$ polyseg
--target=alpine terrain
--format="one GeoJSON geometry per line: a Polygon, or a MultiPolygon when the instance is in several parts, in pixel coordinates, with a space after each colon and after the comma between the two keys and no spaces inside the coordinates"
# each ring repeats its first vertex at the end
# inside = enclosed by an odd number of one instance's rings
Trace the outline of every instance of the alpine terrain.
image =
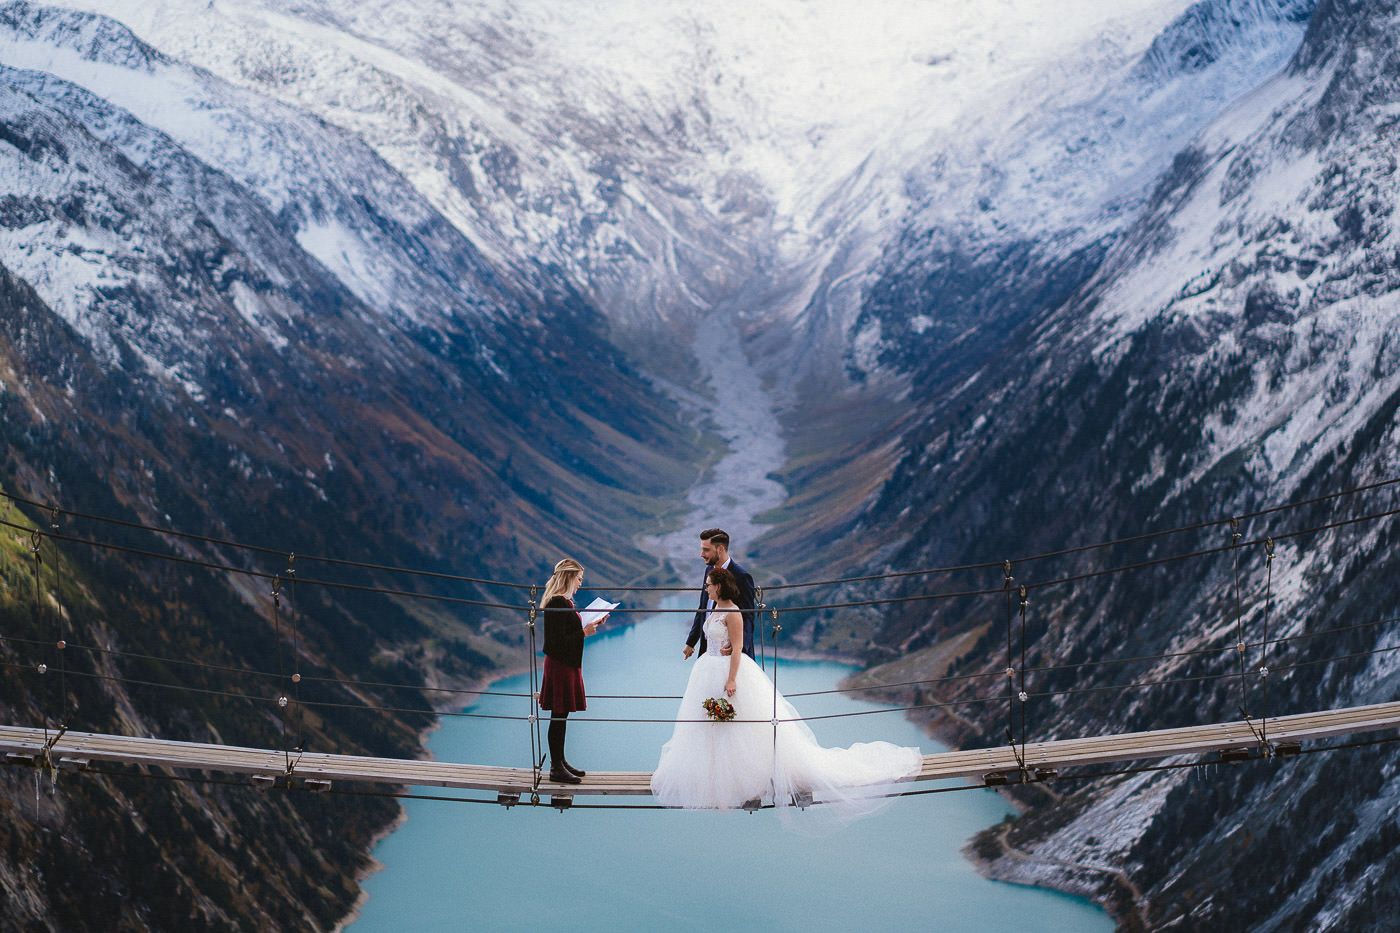
{"type": "MultiPolygon", "coordinates": [[[[17,498],[0,516],[0,716],[4,722],[276,748],[413,756],[454,690],[527,665],[527,592],[484,581],[540,582],[558,556],[579,556],[593,582],[675,584],[688,495],[718,462],[783,464],[760,478],[776,508],[712,522],[763,534],[738,546],[761,583],[973,565],[964,571],[841,583],[779,603],[895,602],[785,617],[786,646],[861,664],[858,687],[886,683],[942,736],[966,746],[1104,734],[1394,700],[1398,682],[1392,520],[1400,490],[1375,483],[1400,475],[1400,245],[1395,238],[1400,3],[1351,0],[990,0],[961,4],[682,0],[678,3],[400,0],[2,0],[0,16],[0,491],[17,498]],[[1026,693],[1006,700],[1008,666],[1026,693]],[[1030,585],[1022,631],[1015,593],[1030,585]]],[[[1215,766],[1066,777],[1012,790],[1025,813],[975,839],[968,852],[991,876],[1093,896],[1126,928],[1379,929],[1400,901],[1395,754],[1381,746],[1215,766]]],[[[335,927],[353,912],[371,844],[398,816],[391,801],[249,791],[246,786],[10,767],[1,771],[0,894],[9,926],[38,929],[335,927]]]]}

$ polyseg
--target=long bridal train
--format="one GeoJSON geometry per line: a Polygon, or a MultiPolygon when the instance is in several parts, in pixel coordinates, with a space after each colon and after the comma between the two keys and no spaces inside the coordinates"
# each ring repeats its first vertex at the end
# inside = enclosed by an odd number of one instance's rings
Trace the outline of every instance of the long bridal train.
{"type": "MultiPolygon", "coordinates": [[[[796,721],[799,712],[779,693],[776,698],[773,683],[753,659],[742,654],[732,703],[735,711],[734,722],[709,722],[702,705],[706,699],[723,697],[731,660],[713,651],[697,657],[679,708],[673,737],[663,746],[651,783],[654,798],[662,805],[696,809],[734,809],[754,799],[770,800],[778,807],[790,806],[801,795],[810,794],[813,802],[828,805],[841,816],[860,816],[876,808],[891,784],[916,774],[922,763],[921,750],[881,741],[855,744],[847,748],[823,748],[806,722],[796,721]],[[779,719],[776,734],[771,720],[779,719]]],[[[704,624],[710,645],[726,643],[726,633],[713,612],[704,624]]]]}

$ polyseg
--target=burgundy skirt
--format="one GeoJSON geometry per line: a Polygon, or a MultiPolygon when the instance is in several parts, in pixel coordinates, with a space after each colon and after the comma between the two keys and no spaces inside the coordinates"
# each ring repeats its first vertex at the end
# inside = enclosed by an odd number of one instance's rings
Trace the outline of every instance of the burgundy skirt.
{"type": "Polygon", "coordinates": [[[542,709],[556,713],[568,713],[586,710],[586,695],[581,669],[557,662],[553,658],[546,656],[544,662],[544,671],[540,689],[540,700],[539,704],[542,709]]]}

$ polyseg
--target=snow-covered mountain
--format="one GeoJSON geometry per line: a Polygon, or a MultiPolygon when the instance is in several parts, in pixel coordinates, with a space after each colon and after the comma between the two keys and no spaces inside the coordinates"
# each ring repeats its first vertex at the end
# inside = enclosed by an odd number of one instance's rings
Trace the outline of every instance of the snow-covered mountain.
{"type": "MultiPolygon", "coordinates": [[[[1224,105],[1278,66],[1294,45],[1309,2],[1188,4],[1185,0],[1140,0],[1111,7],[1085,0],[1052,6],[1012,0],[932,9],[926,4],[558,4],[511,0],[479,4],[128,0],[81,0],[63,4],[114,16],[162,51],[264,98],[272,97],[363,140],[481,252],[501,268],[541,262],[568,278],[626,336],[664,354],[676,332],[717,306],[738,306],[775,370],[822,375],[849,330],[858,328],[854,368],[865,378],[902,343],[902,329],[929,319],[880,321],[882,256],[892,230],[921,231],[925,249],[941,249],[950,268],[983,271],[1012,249],[1026,265],[1039,265],[1037,242],[1093,260],[1127,220],[1171,155],[1224,105]],[[893,223],[911,208],[918,219],[893,223]]],[[[264,140],[240,143],[235,126],[210,135],[155,83],[121,82],[118,101],[256,187],[296,184],[298,166],[267,167],[264,140]]],[[[368,283],[377,251],[315,218],[299,238],[349,282],[368,283]]],[[[948,319],[962,321],[976,309],[946,308],[948,319]]]]}
{"type": "MultiPolygon", "coordinates": [[[[482,0],[61,0],[0,3],[0,413],[5,429],[4,484],[149,520],[340,554],[518,575],[570,540],[619,578],[651,569],[631,540],[679,498],[710,450],[695,441],[693,333],[704,320],[742,327],[748,355],[786,409],[791,504],[757,552],[794,570],[830,560],[903,567],[1025,553],[1350,485],[1394,470],[1397,376],[1391,242],[1395,5],[1305,0],[985,0],[976,4],[482,0]]],[[[1176,775],[1101,782],[1029,812],[1008,837],[1027,858],[982,848],[999,875],[1086,891],[1149,925],[1179,922],[1170,905],[1187,903],[1211,923],[1290,917],[1328,927],[1361,922],[1388,895],[1365,860],[1385,847],[1395,784],[1386,770],[1346,797],[1358,829],[1345,843],[1308,807],[1344,766],[1320,755],[1261,785],[1245,774],[1209,785],[1209,821],[1197,818],[1176,775]],[[1253,861],[1251,897],[1222,897],[1220,862],[1248,823],[1283,838],[1267,801],[1286,798],[1318,842],[1253,861]],[[1344,887],[1348,915],[1324,894],[1344,887]]],[[[1047,662],[1118,648],[1144,654],[1210,644],[1221,635],[1221,569],[1061,597],[1043,611],[1059,621],[1031,646],[1047,662]]],[[[201,880],[176,868],[104,882],[130,925],[151,924],[153,901],[216,925],[331,925],[354,899],[344,875],[388,810],[342,832],[334,856],[302,868],[306,889],[254,885],[223,902],[205,892],[241,874],[233,861],[213,859],[201,880]]],[[[344,602],[324,607],[325,668],[350,672],[371,657],[398,679],[476,675],[510,657],[508,627],[344,602]]],[[[996,666],[996,639],[965,614],[912,611],[791,630],[797,641],[925,675],[950,662],[945,645],[973,645],[960,667],[996,666]]],[[[1280,551],[1277,607],[1290,633],[1338,624],[1395,595],[1382,577],[1335,591],[1324,582],[1345,554],[1384,558],[1384,531],[1280,551]]],[[[1235,714],[1231,695],[1206,691],[1119,705],[1096,700],[1043,712],[1038,728],[1060,735],[1235,714]]],[[[83,866],[50,890],[9,862],[0,876],[36,919],[100,869],[91,852],[121,793],[109,784],[47,818],[79,840],[61,852],[83,866]]],[[[265,666],[243,594],[226,593],[193,637],[213,657],[265,666]]],[[[1279,703],[1357,702],[1393,694],[1393,668],[1372,667],[1288,681],[1279,703]]],[[[313,810],[231,812],[205,796],[160,801],[188,824],[293,823],[318,839],[340,830],[313,810]]],[[[108,636],[138,645],[174,621],[123,625],[113,606],[141,607],[115,574],[77,563],[108,636]]],[[[94,710],[119,705],[132,722],[226,736],[242,719],[222,708],[192,719],[94,689],[76,697],[94,710]]],[[[408,754],[423,720],[408,715],[379,729],[329,718],[324,740],[408,754]]],[[[22,719],[42,715],[34,695],[8,686],[1,702],[22,719]]],[[[964,736],[999,741],[999,723],[952,723],[964,736]]],[[[22,631],[24,605],[10,594],[0,605],[22,631]]],[[[135,853],[149,834],[132,830],[119,843],[135,853]]],[[[11,851],[45,851],[33,832],[11,851]]]]}
{"type": "MultiPolygon", "coordinates": [[[[1022,85],[1076,79],[1071,95],[1087,96],[1108,67],[1140,57],[1155,35],[1188,5],[1182,0],[1139,0],[1110,8],[1083,0],[1054,7],[1013,1],[931,9],[927,4],[641,3],[559,4],[512,0],[478,4],[305,2],[301,3],[95,0],[68,4],[113,15],[168,54],[210,70],[232,83],[284,101],[363,138],[492,260],[507,266],[530,254],[561,270],[627,331],[666,322],[681,323],[746,291],[753,317],[772,317],[773,292],[784,293],[784,318],[796,317],[872,263],[888,223],[907,205],[907,170],[957,139],[988,149],[988,122],[1008,132],[1043,100],[1014,100],[1022,85]]],[[[853,311],[847,303],[835,326],[845,328],[853,311]]],[[[991,158],[1018,157],[1004,145],[991,158]]]]}
{"type": "MultiPolygon", "coordinates": [[[[1090,263],[1037,236],[1039,263],[1059,284],[1024,296],[1019,313],[944,331],[943,295],[918,290],[945,278],[943,257],[913,245],[888,257],[890,289],[906,299],[866,306],[871,326],[927,317],[879,350],[911,375],[920,424],[904,435],[898,465],[857,527],[904,530],[882,559],[895,566],[933,566],[1046,551],[1351,488],[1400,473],[1400,356],[1393,337],[1400,322],[1392,217],[1400,196],[1394,177],[1398,5],[1327,2],[1319,5],[1300,44],[1277,71],[1234,101],[1188,141],[1090,263]],[[950,360],[944,348],[977,337],[978,354],[950,360]]],[[[1383,747],[1192,779],[1189,772],[1162,772],[1055,787],[1010,831],[990,833],[977,848],[998,876],[1093,893],[1133,926],[1366,929],[1388,924],[1396,900],[1394,815],[1400,795],[1392,754],[1383,747]]],[[[1078,695],[1031,704],[1034,737],[1070,736],[1254,715],[1393,700],[1400,675],[1393,647],[1394,535],[1389,518],[1282,542],[1269,579],[1260,546],[1244,555],[1242,619],[1246,640],[1287,639],[1250,659],[1247,681],[1235,678],[1236,605],[1230,556],[1036,592],[1028,665],[1072,664],[1099,657],[1174,656],[1035,676],[1034,691],[1078,690],[1078,695]],[[1116,683],[1198,679],[1200,683],[1119,693],[1116,683]],[[1360,625],[1339,637],[1317,633],[1360,625]]],[[[890,670],[1000,671],[1007,663],[1004,623],[987,628],[986,607],[946,606],[872,618],[865,656],[890,658],[890,670]]],[[[1229,543],[1229,527],[1215,526],[1197,533],[1016,568],[1021,583],[1229,543]]],[[[1394,492],[1383,491],[1245,523],[1249,540],[1394,507],[1394,492]]],[[[950,728],[984,742],[1004,741],[1005,706],[996,714],[964,713],[950,728]]],[[[1220,3],[1199,7],[1166,35],[1209,26],[1219,39],[1220,3]]],[[[1246,33],[1283,35],[1304,10],[1278,6],[1278,17],[1246,33]]],[[[1160,41],[1133,73],[1154,80],[1162,74],[1160,41]]],[[[1002,295],[1001,282],[973,279],[964,292],[971,299],[1002,295]]],[[[939,587],[935,579],[891,588],[894,594],[939,587]]],[[[973,681],[945,695],[967,700],[981,689],[973,681]]]]}
{"type": "MultiPolygon", "coordinates": [[[[498,267],[355,134],[161,53],[110,17],[11,2],[0,6],[0,407],[4,488],[78,509],[295,550],[515,579],[534,575],[564,547],[585,550],[619,576],[646,572],[654,563],[628,537],[693,476],[691,428],[602,335],[607,322],[570,283],[527,255],[498,267]]],[[[371,838],[395,816],[391,807],[371,805],[347,819],[281,799],[225,803],[199,788],[172,785],[133,791],[125,781],[96,778],[78,792],[46,798],[38,815],[10,813],[0,876],[10,921],[97,928],[166,926],[185,916],[209,926],[330,927],[350,908],[371,838]],[[290,883],[276,876],[245,877],[245,863],[274,864],[266,825],[324,840],[290,883]],[[181,833],[248,843],[218,846],[193,863],[170,839],[181,833]]],[[[265,614],[266,593],[237,577],[171,574],[136,558],[46,552],[54,601],[73,614],[73,642],[158,657],[207,658],[234,669],[277,670],[279,653],[265,614]]],[[[432,701],[411,684],[484,676],[523,651],[522,624],[334,593],[301,604],[306,670],[411,685],[388,694],[318,687],[317,701],[427,710],[432,701]]],[[[284,736],[240,701],[130,688],[119,677],[168,683],[185,669],[75,652],[65,692],[83,728],[275,747],[284,736]]],[[[6,721],[41,722],[54,715],[24,642],[53,643],[23,590],[0,588],[7,671],[0,698],[6,721]]],[[[413,713],[365,717],[331,710],[311,718],[309,739],[320,747],[412,756],[430,717],[413,713]]],[[[26,552],[6,535],[0,555],[6,581],[22,571],[26,552]]],[[[184,556],[242,564],[247,554],[175,543],[184,556]]],[[[7,771],[7,801],[23,800],[23,777],[7,771]]],[[[140,538],[140,548],[169,549],[171,541],[140,538]]],[[[110,527],[68,528],[106,538],[110,527]]]]}
{"type": "MultiPolygon", "coordinates": [[[[896,241],[887,248],[855,322],[853,366],[863,372],[888,362],[908,370],[935,349],[957,343],[979,344],[986,330],[1008,331],[1028,312],[1064,297],[1099,263],[1108,247],[1139,214],[1155,183],[1183,147],[1225,108],[1279,71],[1297,46],[1313,2],[1216,1],[1196,4],[1158,33],[1106,34],[1083,50],[1004,90],[1005,108],[991,120],[974,113],[957,125],[943,149],[911,175],[911,206],[896,241]]],[[[968,353],[938,354],[966,360],[968,353]]]]}
{"type": "Polygon", "coordinates": [[[851,185],[850,205],[830,208],[831,236],[766,322],[753,328],[763,353],[807,381],[801,407],[817,407],[823,417],[796,419],[794,447],[820,447],[835,433],[847,444],[836,479],[797,473],[824,488],[801,508],[802,529],[774,531],[775,548],[799,548],[805,527],[814,523],[830,535],[853,530],[852,516],[879,487],[869,476],[889,477],[901,455],[894,448],[924,402],[936,405],[988,360],[1006,351],[1008,339],[1025,319],[1060,304],[1094,273],[1110,248],[1146,207],[1158,177],[1170,169],[1178,152],[1228,106],[1280,71],[1300,42],[1313,3],[1214,0],[1205,3],[1152,5],[1109,15],[1102,5],[1092,30],[1036,21],[1024,24],[1062,39],[1048,54],[979,87],[973,80],[969,106],[949,113],[946,124],[901,161],[898,197],[865,201],[869,186],[851,185]],[[848,379],[863,386],[863,402],[851,405],[848,379]],[[870,204],[880,205],[872,217],[860,212],[870,204]],[[822,400],[834,394],[840,401],[822,408],[822,400]],[[893,410],[877,400],[901,399],[893,410]]]}
{"type": "MultiPolygon", "coordinates": [[[[534,406],[558,397],[614,420],[619,430],[647,422],[658,403],[619,405],[627,393],[650,392],[626,367],[602,366],[593,396],[567,392],[541,366],[564,349],[541,338],[552,330],[606,363],[617,354],[597,340],[604,322],[569,283],[526,256],[507,269],[496,266],[359,137],[256,93],[235,88],[198,67],[172,60],[110,18],[14,2],[0,8],[0,48],[6,79],[8,133],[3,261],[87,345],[100,367],[150,381],[162,407],[195,406],[191,416],[224,431],[249,431],[272,386],[296,373],[303,379],[281,389],[329,380],[383,386],[385,377],[415,387],[414,395],[393,405],[443,406],[482,447],[465,461],[507,460],[509,443],[481,438],[486,431],[526,437],[549,417],[534,406]]],[[[300,469],[323,475],[339,450],[302,451],[300,469]]]]}

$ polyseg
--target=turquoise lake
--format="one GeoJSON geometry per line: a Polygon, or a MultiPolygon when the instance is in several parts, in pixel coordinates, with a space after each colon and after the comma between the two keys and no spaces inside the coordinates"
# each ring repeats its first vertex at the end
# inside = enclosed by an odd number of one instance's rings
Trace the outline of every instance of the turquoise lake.
{"type": "MultiPolygon", "coordinates": [[[[993,791],[980,789],[899,799],[874,815],[844,826],[832,826],[810,811],[787,814],[645,810],[570,810],[406,800],[407,820],[375,848],[373,855],[384,867],[365,881],[368,901],[350,928],[356,933],[387,931],[546,930],[811,930],[1108,931],[1114,926],[1104,912],[1088,901],[1053,892],[985,880],[959,851],[974,833],[1015,811],[993,791]]],[[[689,670],[679,654],[690,619],[670,614],[590,638],[584,660],[589,694],[681,694],[689,670]]],[[[569,725],[568,756],[580,768],[650,771],[672,728],[668,723],[576,723],[569,725]]],[[[895,711],[839,695],[792,697],[804,717],[869,710],[871,714],[811,723],[820,741],[828,746],[877,739],[918,746],[926,753],[944,750],[895,711]]],[[[524,722],[447,717],[428,743],[436,759],[529,767],[529,733],[524,722]]],[[[831,689],[852,669],[836,663],[782,661],[777,684],[786,695],[831,689]]],[[[591,698],[586,716],[673,719],[675,700],[629,701],[591,698]]],[[[524,698],[484,697],[471,712],[518,714],[529,712],[524,698]]],[[[524,693],[530,680],[523,676],[497,681],[491,689],[524,693]]],[[[579,802],[650,803],[650,798],[579,797],[579,802]]],[[[414,791],[438,795],[455,792],[426,787],[414,791]]]]}

